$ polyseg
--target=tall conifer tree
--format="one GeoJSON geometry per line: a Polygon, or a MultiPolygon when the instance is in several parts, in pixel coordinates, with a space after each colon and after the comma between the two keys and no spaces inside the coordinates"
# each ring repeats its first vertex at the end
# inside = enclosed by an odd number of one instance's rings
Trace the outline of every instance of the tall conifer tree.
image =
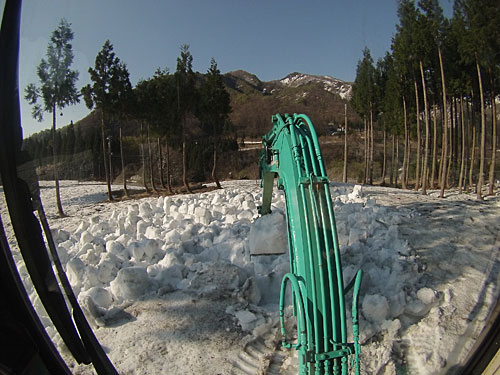
{"type": "Polygon", "coordinates": [[[192,69],[193,58],[189,50],[189,45],[186,44],[181,47],[181,53],[177,60],[177,68],[175,73],[177,90],[177,109],[181,119],[182,156],[183,178],[183,182],[186,190],[190,193],[192,192],[187,179],[187,152],[186,141],[187,123],[186,123],[188,114],[194,112],[196,104],[196,98],[195,75],[192,69]]]}
{"type": "Polygon", "coordinates": [[[218,188],[221,188],[217,175],[217,155],[218,141],[231,110],[229,93],[226,90],[219,70],[216,61],[212,58],[210,67],[206,75],[206,79],[201,89],[202,109],[202,121],[209,132],[211,132],[213,145],[213,163],[211,175],[218,188]]]}
{"type": "Polygon", "coordinates": [[[375,69],[373,65],[373,60],[370,52],[368,48],[363,49],[363,59],[358,62],[355,81],[353,87],[353,92],[352,103],[357,113],[365,120],[365,125],[370,118],[370,122],[365,128],[365,184],[368,180],[368,177],[371,176],[370,169],[372,164],[370,163],[372,136],[372,129],[373,113],[375,101],[375,69]]]}
{"type": "Polygon", "coordinates": [[[82,93],[84,97],[86,104],[89,109],[95,108],[100,110],[101,116],[101,126],[102,148],[104,159],[104,167],[108,191],[108,198],[111,202],[113,198],[111,188],[111,181],[112,177],[108,165],[106,143],[106,123],[110,118],[114,114],[121,109],[121,103],[129,94],[131,87],[129,79],[129,75],[125,64],[120,61],[113,51],[113,46],[109,40],[106,40],[101,50],[96,56],[94,68],[89,68],[90,77],[93,83],[82,88],[82,93]]]}
{"type": "Polygon", "coordinates": [[[28,85],[25,90],[25,97],[33,107],[32,115],[36,120],[43,121],[43,112],[48,112],[52,114],[52,150],[57,207],[59,216],[61,217],[65,216],[61,201],[58,174],[57,159],[58,147],[56,135],[56,124],[57,112],[61,110],[68,105],[79,103],[79,93],[75,86],[78,76],[78,72],[70,68],[73,61],[72,41],[74,36],[69,23],[63,18],[57,28],[52,34],[47,49],[46,55],[47,59],[42,59],[37,68],[37,74],[40,81],[40,87],[32,83],[28,85]],[[41,97],[43,104],[37,102],[41,97]]]}

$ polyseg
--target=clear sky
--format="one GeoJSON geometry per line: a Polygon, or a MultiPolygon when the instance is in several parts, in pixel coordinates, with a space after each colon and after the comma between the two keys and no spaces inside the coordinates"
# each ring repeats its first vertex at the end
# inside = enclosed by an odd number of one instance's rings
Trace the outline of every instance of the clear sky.
{"type": "MultiPolygon", "coordinates": [[[[357,63],[365,46],[369,48],[375,61],[388,51],[397,21],[397,0],[151,0],[24,0],[22,12],[20,65],[20,89],[24,97],[24,89],[28,83],[38,83],[36,67],[45,55],[50,35],[62,17],[71,23],[74,34],[73,47],[75,56],[73,68],[79,71],[78,89],[89,82],[88,68],[94,65],[95,57],[107,38],[110,40],[118,57],[127,64],[133,86],[141,79],[150,77],[158,67],[167,68],[174,73],[181,45],[188,44],[193,57],[194,71],[207,72],[211,57],[215,58],[222,73],[242,69],[255,74],[263,81],[280,79],[292,72],[326,75],[348,81],[354,81],[357,63]]],[[[21,97],[22,121],[25,136],[51,127],[51,116],[47,112],[43,122],[39,123],[31,118],[31,107],[21,97]]],[[[65,108],[57,119],[59,127],[80,119],[89,112],[83,103],[65,108]]],[[[451,13],[451,0],[440,0],[446,15],[451,13]]],[[[5,0],[0,0],[2,11],[5,0]]]]}

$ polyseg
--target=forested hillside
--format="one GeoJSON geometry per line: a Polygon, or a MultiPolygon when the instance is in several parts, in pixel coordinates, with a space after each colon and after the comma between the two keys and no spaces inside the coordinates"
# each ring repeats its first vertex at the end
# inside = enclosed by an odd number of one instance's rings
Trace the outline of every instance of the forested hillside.
{"type": "Polygon", "coordinates": [[[332,128],[336,129],[343,126],[344,120],[344,104],[348,104],[348,120],[358,126],[362,123],[360,119],[351,108],[349,102],[352,84],[329,77],[319,77],[307,74],[293,73],[283,79],[267,82],[261,82],[257,76],[241,71],[230,72],[224,75],[224,81],[231,96],[231,103],[232,111],[230,118],[235,130],[239,137],[249,137],[258,139],[269,130],[271,115],[278,113],[306,113],[313,121],[319,134],[325,135],[331,133],[332,128]]]}
{"type": "MultiPolygon", "coordinates": [[[[313,120],[320,134],[327,135],[342,127],[344,120],[344,105],[349,103],[351,84],[331,78],[295,73],[281,80],[263,82],[256,76],[241,70],[220,75],[230,99],[230,111],[221,132],[220,152],[229,153],[231,157],[223,157],[219,163],[222,178],[235,177],[257,178],[258,149],[238,152],[238,147],[251,140],[258,141],[270,128],[272,115],[276,113],[307,113],[313,120]],[[289,80],[300,75],[301,80],[289,80]]],[[[152,172],[157,175],[159,154],[158,139],[165,148],[161,121],[150,115],[149,123],[151,127],[149,144],[147,140],[147,121],[136,118],[132,115],[120,117],[110,117],[106,125],[106,147],[110,147],[112,180],[116,179],[121,173],[119,130],[122,129],[122,145],[124,149],[124,164],[128,167],[127,178],[134,177],[135,182],[142,181],[144,175],[142,158],[144,154],[147,182],[151,181],[149,163],[155,164],[152,172]],[[151,149],[151,162],[148,154],[151,149]]],[[[101,109],[96,109],[80,121],[60,128],[55,132],[61,178],[76,179],[100,179],[105,177],[101,128],[101,109]]],[[[194,181],[206,181],[210,176],[213,160],[211,152],[210,129],[202,124],[203,110],[201,102],[193,115],[189,116],[186,127],[189,136],[187,161],[189,178],[194,181]]],[[[52,179],[52,138],[50,130],[44,130],[24,140],[24,146],[32,155],[39,168],[40,178],[52,179]]],[[[173,183],[178,184],[181,178],[178,173],[181,167],[180,142],[180,131],[177,127],[170,135],[169,156],[173,183]]],[[[175,104],[168,108],[168,98],[164,97],[166,107],[160,117],[165,116],[166,121],[177,121],[175,104]]],[[[173,80],[172,76],[165,72],[156,72],[149,82],[152,87],[161,80],[173,80]]],[[[195,77],[199,100],[206,75],[198,73],[195,77]]],[[[360,119],[348,104],[348,119],[353,124],[361,125],[360,119]]],[[[146,84],[144,80],[132,91],[140,95],[146,84]]],[[[151,106],[163,104],[159,101],[145,105],[152,114],[155,110],[151,106]]],[[[162,163],[166,167],[166,159],[162,163]]]]}

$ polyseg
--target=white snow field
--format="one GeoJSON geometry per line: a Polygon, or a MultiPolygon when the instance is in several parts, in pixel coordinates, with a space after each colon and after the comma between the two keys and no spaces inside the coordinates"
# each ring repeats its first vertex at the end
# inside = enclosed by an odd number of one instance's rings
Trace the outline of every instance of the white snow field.
{"type": "MultiPolygon", "coordinates": [[[[297,374],[296,351],[281,349],[277,310],[281,278],[289,269],[288,255],[250,256],[250,247],[258,251],[287,249],[286,223],[283,192],[274,191],[271,216],[259,218],[256,207],[260,203],[262,194],[259,181],[223,182],[224,189],[204,193],[106,203],[106,185],[63,181],[61,190],[63,205],[70,218],[56,219],[52,182],[41,182],[42,197],[57,244],[60,257],[75,292],[98,338],[120,374],[297,374]]],[[[361,267],[364,272],[360,301],[360,323],[363,374],[450,374],[466,357],[483,327],[499,296],[500,196],[477,202],[471,195],[451,193],[443,200],[433,191],[428,195],[396,189],[331,183],[331,189],[342,256],[344,278],[347,283],[361,267]]],[[[48,331],[60,348],[75,374],[93,374],[92,367],[74,364],[45,314],[32,287],[27,286],[48,331]]],[[[0,210],[10,241],[15,244],[3,199],[0,210]]],[[[15,252],[22,277],[30,284],[21,257],[15,252]]],[[[350,301],[348,297],[348,316],[350,321],[350,301]]]]}

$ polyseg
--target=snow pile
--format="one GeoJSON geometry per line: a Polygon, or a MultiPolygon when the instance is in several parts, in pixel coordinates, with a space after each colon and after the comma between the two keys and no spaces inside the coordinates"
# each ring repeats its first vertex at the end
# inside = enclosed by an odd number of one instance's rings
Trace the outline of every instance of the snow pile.
{"type": "MultiPolygon", "coordinates": [[[[418,261],[407,242],[400,237],[398,225],[404,218],[413,214],[409,210],[403,209],[398,212],[389,212],[387,208],[376,204],[375,200],[363,198],[362,188],[358,185],[351,190],[346,187],[340,187],[332,191],[335,204],[334,209],[336,216],[338,236],[340,240],[345,284],[355,276],[358,268],[363,269],[364,273],[360,302],[361,313],[364,318],[361,333],[361,343],[365,342],[390,327],[393,340],[400,326],[399,319],[405,319],[409,316],[418,318],[424,315],[433,301],[424,297],[425,303],[418,297],[419,291],[416,286],[422,274],[418,272],[418,261]]],[[[423,296],[426,292],[420,292],[423,296]]]]}
{"type": "MultiPolygon", "coordinates": [[[[203,194],[143,200],[115,210],[107,217],[94,216],[84,220],[74,232],[70,233],[61,230],[56,233],[59,251],[67,263],[66,268],[69,279],[83,306],[93,317],[97,325],[102,325],[130,301],[156,294],[160,295],[178,290],[214,297],[236,297],[240,302],[228,308],[227,312],[233,314],[243,329],[251,331],[278,309],[280,281],[289,268],[288,254],[265,257],[250,257],[250,253],[287,253],[287,239],[283,194],[277,192],[273,197],[273,214],[258,218],[255,203],[261,200],[261,190],[256,188],[250,191],[241,189],[221,190],[203,194]]],[[[345,282],[349,282],[359,268],[364,269],[365,275],[362,293],[361,314],[366,318],[362,335],[363,343],[403,314],[422,317],[431,303],[422,302],[415,287],[419,274],[411,272],[416,270],[415,257],[411,255],[407,243],[399,237],[397,226],[405,212],[388,216],[386,209],[363,197],[360,185],[351,189],[341,188],[333,191],[338,232],[343,258],[345,282]]]]}
{"type": "MultiPolygon", "coordinates": [[[[191,295],[194,300],[225,301],[225,311],[243,331],[255,336],[277,322],[280,285],[283,276],[289,269],[284,197],[281,191],[275,191],[272,200],[272,214],[258,218],[256,205],[263,199],[258,183],[241,183],[225,184],[225,189],[199,194],[144,199],[107,205],[107,209],[85,217],[77,225],[55,228],[54,235],[62,262],[79,301],[94,325],[107,328],[118,320],[121,313],[134,303],[180,293],[191,295]],[[270,256],[251,256],[251,253],[272,253],[270,256]]],[[[396,208],[380,205],[364,187],[348,185],[331,185],[345,284],[353,278],[360,267],[364,272],[359,306],[363,372],[395,374],[397,368],[409,369],[413,373],[439,373],[463,358],[463,353],[454,348],[462,337],[477,337],[488,314],[488,309],[498,296],[496,285],[497,268],[490,243],[465,243],[453,254],[443,231],[427,237],[427,247],[434,251],[424,252],[414,246],[423,235],[420,231],[425,219],[412,205],[401,205],[396,208]],[[477,257],[475,268],[471,266],[470,248],[475,247],[480,251],[485,248],[492,255],[477,257]],[[402,233],[413,221],[418,231],[414,234],[402,233]],[[470,302],[479,296],[485,303],[476,307],[470,302]],[[478,323],[470,324],[470,316],[478,318],[478,323]],[[463,268],[467,279],[458,271],[463,268]],[[425,262],[421,259],[422,253],[428,258],[425,262]]],[[[471,220],[492,223],[497,211],[474,211],[470,208],[471,220]]],[[[50,335],[56,337],[48,318],[42,317],[50,335]]],[[[487,231],[494,233],[496,229],[490,224],[484,228],[484,242],[488,238],[487,231]]],[[[350,324],[351,298],[347,295],[348,324],[350,324]]],[[[20,264],[20,273],[26,278],[25,267],[20,264]]],[[[30,290],[33,299],[39,304],[36,294],[30,290]]],[[[379,197],[388,199],[390,190],[379,197]]],[[[119,359],[111,347],[111,356],[119,359]]]]}
{"type": "Polygon", "coordinates": [[[178,290],[210,297],[234,297],[242,302],[229,309],[244,329],[251,330],[264,321],[265,312],[256,307],[272,303],[277,305],[281,278],[287,270],[288,260],[287,255],[269,257],[250,258],[249,242],[266,252],[266,246],[273,251],[286,252],[286,221],[282,210],[284,206],[282,194],[276,193],[273,199],[273,214],[257,220],[256,204],[261,198],[260,188],[256,188],[249,192],[243,189],[225,190],[197,195],[148,199],[113,210],[108,217],[93,216],[81,222],[77,229],[71,233],[61,230],[55,232],[59,252],[65,264],[68,277],[82,305],[94,319],[96,324],[103,325],[131,301],[153,295],[161,295],[178,290]],[[251,311],[249,304],[255,307],[256,311],[251,311]]]}

